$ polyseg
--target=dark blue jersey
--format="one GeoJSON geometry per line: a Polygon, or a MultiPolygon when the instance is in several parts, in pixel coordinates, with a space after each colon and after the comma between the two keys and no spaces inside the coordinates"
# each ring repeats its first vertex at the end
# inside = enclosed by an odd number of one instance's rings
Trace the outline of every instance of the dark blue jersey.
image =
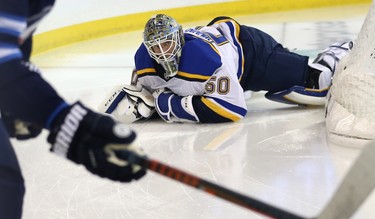
{"type": "Polygon", "coordinates": [[[66,105],[65,101],[54,90],[28,62],[32,48],[32,37],[37,25],[46,14],[50,11],[54,4],[54,0],[0,0],[0,107],[1,111],[9,113],[14,117],[39,126],[48,128],[49,124],[53,117],[61,107],[66,105]]]}

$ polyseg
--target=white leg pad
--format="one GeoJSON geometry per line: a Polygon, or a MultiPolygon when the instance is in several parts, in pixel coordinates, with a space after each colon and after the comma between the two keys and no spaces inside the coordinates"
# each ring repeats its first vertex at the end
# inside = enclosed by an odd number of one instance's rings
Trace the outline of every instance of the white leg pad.
{"type": "Polygon", "coordinates": [[[293,87],[286,90],[274,93],[270,92],[266,93],[266,98],[267,98],[274,101],[288,104],[299,105],[307,105],[316,106],[325,105],[326,101],[326,96],[328,92],[328,88],[326,89],[319,90],[315,89],[311,89],[300,86],[293,86],[293,87]]]}

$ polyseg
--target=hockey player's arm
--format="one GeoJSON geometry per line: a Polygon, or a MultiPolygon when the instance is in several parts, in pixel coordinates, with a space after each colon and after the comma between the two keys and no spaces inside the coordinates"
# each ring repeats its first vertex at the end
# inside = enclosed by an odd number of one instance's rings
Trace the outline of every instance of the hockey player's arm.
{"type": "MultiPolygon", "coordinates": [[[[20,60],[15,59],[0,65],[0,107],[3,113],[9,114],[14,121],[22,121],[40,129],[44,128],[50,131],[48,141],[52,146],[50,150],[78,164],[85,166],[88,170],[94,174],[114,180],[125,182],[140,178],[145,174],[145,170],[135,165],[130,165],[125,161],[128,159],[126,151],[133,150],[130,144],[134,141],[135,133],[122,125],[116,122],[108,116],[101,115],[90,110],[80,103],[70,105],[64,101],[48,83],[42,79],[40,75],[21,64],[20,60]],[[112,154],[117,155],[119,161],[124,161],[115,163],[111,160],[112,154]],[[17,75],[18,77],[11,80],[10,78],[17,75]]],[[[8,129],[9,133],[13,129],[8,129]]]]}
{"type": "MultiPolygon", "coordinates": [[[[21,133],[22,129],[12,125],[21,121],[40,131],[43,127],[49,131],[48,141],[52,146],[50,150],[76,163],[84,166],[91,172],[99,176],[123,182],[127,182],[142,177],[145,173],[144,168],[127,163],[129,156],[128,150],[134,151],[131,145],[135,138],[135,133],[123,125],[116,122],[110,117],[93,112],[81,103],[69,104],[64,101],[50,84],[42,78],[39,72],[27,61],[30,54],[31,42],[28,38],[22,38],[23,32],[26,28],[30,10],[24,10],[29,2],[18,2],[8,1],[7,4],[1,4],[0,11],[0,53],[0,107],[2,115],[0,122],[5,122],[10,135],[15,134],[15,138],[21,133]]],[[[37,136],[37,132],[29,133],[37,136]]]]}
{"type": "Polygon", "coordinates": [[[167,122],[189,122],[212,123],[216,123],[233,122],[237,121],[241,119],[245,116],[247,111],[246,109],[232,104],[222,99],[206,96],[190,96],[182,97],[175,94],[169,91],[164,91],[157,95],[155,99],[155,108],[159,115],[167,122]]]}

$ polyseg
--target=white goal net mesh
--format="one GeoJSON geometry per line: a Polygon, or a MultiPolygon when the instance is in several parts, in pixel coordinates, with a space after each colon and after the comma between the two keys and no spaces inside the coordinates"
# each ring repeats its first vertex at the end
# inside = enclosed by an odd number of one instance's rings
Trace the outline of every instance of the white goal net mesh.
{"type": "Polygon", "coordinates": [[[341,60],[333,78],[332,86],[330,90],[331,95],[327,107],[327,114],[326,123],[329,139],[337,143],[346,144],[357,144],[361,145],[371,139],[375,139],[375,4],[373,2],[367,15],[358,37],[354,42],[354,46],[351,52],[341,60]]]}

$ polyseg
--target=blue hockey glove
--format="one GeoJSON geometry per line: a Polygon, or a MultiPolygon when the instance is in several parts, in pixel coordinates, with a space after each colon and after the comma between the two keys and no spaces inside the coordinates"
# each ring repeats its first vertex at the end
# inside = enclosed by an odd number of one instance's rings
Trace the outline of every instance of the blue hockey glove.
{"type": "Polygon", "coordinates": [[[1,112],[1,117],[10,137],[15,138],[18,140],[25,140],[36,137],[41,133],[42,129],[42,128],[36,126],[20,120],[15,118],[10,114],[5,112],[1,112]]]}
{"type": "Polygon", "coordinates": [[[52,151],[77,163],[85,166],[87,170],[99,176],[122,182],[129,182],[134,179],[138,179],[145,175],[146,170],[140,166],[131,164],[127,162],[129,157],[129,151],[139,154],[141,152],[136,150],[131,144],[136,139],[136,134],[124,124],[115,122],[110,116],[99,114],[92,111],[85,107],[81,103],[77,102],[59,114],[52,124],[50,133],[48,137],[48,142],[52,144],[51,151],[52,151]]]}
{"type": "Polygon", "coordinates": [[[199,122],[198,118],[194,111],[192,104],[192,96],[182,97],[175,94],[170,91],[165,91],[161,92],[157,91],[154,93],[155,99],[155,108],[160,117],[167,122],[199,122]]]}

